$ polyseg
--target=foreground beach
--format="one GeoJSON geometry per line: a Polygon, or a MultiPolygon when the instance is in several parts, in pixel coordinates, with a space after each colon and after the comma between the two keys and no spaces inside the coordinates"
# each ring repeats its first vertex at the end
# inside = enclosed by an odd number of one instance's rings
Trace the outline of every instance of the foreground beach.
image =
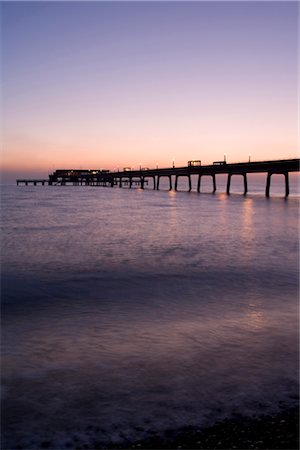
{"type": "MultiPolygon", "coordinates": [[[[187,427],[180,430],[168,430],[161,434],[154,433],[151,437],[139,441],[133,442],[126,441],[118,444],[114,443],[109,444],[98,441],[96,437],[98,426],[88,426],[84,444],[79,441],[77,437],[71,437],[62,448],[70,448],[78,450],[87,449],[177,449],[267,449],[282,449],[295,450],[299,448],[299,408],[295,407],[284,411],[276,415],[268,415],[249,418],[238,416],[232,419],[227,419],[210,427],[199,429],[192,427],[187,427]],[[93,439],[90,435],[94,435],[93,439]]],[[[40,448],[45,449],[54,449],[52,441],[46,441],[40,442],[40,448]]],[[[18,450],[24,449],[22,445],[17,445],[18,450]]]]}
{"type": "MultiPolygon", "coordinates": [[[[171,430],[167,431],[163,437],[157,435],[145,440],[125,445],[115,446],[107,446],[110,448],[166,449],[240,449],[299,449],[299,412],[297,406],[274,416],[264,416],[253,418],[238,417],[218,423],[213,426],[201,430],[194,428],[186,428],[179,431],[171,430]]],[[[95,443],[95,448],[103,448],[95,443]]]]}

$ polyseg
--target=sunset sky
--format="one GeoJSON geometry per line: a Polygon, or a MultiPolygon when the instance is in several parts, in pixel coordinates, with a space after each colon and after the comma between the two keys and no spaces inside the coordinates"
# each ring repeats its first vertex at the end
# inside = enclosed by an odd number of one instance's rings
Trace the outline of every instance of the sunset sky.
{"type": "Polygon", "coordinates": [[[200,159],[205,164],[222,158],[225,153],[229,162],[247,161],[250,153],[252,160],[298,157],[298,44],[299,18],[297,2],[124,2],[1,2],[2,24],[3,137],[4,143],[1,162],[2,182],[13,181],[18,176],[45,176],[56,168],[121,168],[125,166],[168,167],[175,160],[175,166],[186,165],[188,159],[200,159]]]}

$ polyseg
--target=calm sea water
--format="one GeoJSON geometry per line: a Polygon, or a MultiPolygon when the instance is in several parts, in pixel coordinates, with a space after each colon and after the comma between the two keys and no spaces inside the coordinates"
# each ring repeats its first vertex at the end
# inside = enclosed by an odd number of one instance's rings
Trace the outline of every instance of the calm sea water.
{"type": "MultiPolygon", "coordinates": [[[[263,196],[264,178],[250,178],[250,196],[197,193],[90,187],[2,187],[2,316],[3,448],[39,448],[46,445],[58,449],[109,442],[132,441],[170,428],[174,429],[187,425],[204,426],[234,414],[253,415],[274,412],[296,404],[298,391],[299,205],[298,181],[292,177],[292,195],[286,201],[283,197],[283,178],[274,179],[270,200],[263,196]]],[[[210,189],[209,180],[202,184],[204,190],[210,189]]],[[[233,190],[241,190],[243,186],[235,184],[233,190]]]]}

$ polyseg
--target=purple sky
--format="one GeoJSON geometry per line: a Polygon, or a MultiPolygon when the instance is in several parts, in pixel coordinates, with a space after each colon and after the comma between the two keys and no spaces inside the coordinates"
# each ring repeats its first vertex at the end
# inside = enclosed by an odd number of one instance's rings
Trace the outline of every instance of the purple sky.
{"type": "Polygon", "coordinates": [[[174,157],[177,166],[186,164],[188,159],[201,159],[205,164],[222,158],[225,152],[229,162],[246,161],[250,152],[252,160],[297,157],[298,111],[298,39],[299,25],[298,2],[279,2],[2,2],[2,64],[4,119],[4,149],[2,159],[3,181],[13,179],[18,175],[46,175],[54,169],[63,167],[110,168],[129,166],[169,166],[174,157]]]}

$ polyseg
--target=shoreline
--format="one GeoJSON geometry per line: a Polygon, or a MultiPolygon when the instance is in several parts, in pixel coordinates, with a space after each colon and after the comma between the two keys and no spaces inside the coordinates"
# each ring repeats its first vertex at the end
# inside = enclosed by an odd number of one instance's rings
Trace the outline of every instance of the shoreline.
{"type": "Polygon", "coordinates": [[[229,419],[225,419],[210,426],[201,428],[189,426],[179,429],[168,429],[162,432],[150,432],[148,437],[136,441],[125,440],[117,442],[102,440],[96,437],[86,436],[87,439],[80,440],[76,437],[69,437],[61,447],[56,446],[51,439],[42,439],[38,446],[28,447],[20,442],[13,447],[3,445],[3,450],[20,450],[39,449],[58,450],[67,449],[72,450],[127,449],[134,449],[138,450],[147,449],[157,450],[164,449],[196,449],[251,450],[255,449],[276,450],[299,450],[299,406],[295,406],[283,410],[276,414],[247,417],[239,415],[229,419]]]}
{"type": "Polygon", "coordinates": [[[211,426],[201,429],[193,427],[186,427],[179,430],[166,430],[163,435],[154,434],[153,436],[139,441],[125,444],[111,444],[104,447],[95,443],[94,449],[106,448],[111,449],[171,449],[277,449],[284,449],[293,450],[299,449],[299,407],[293,407],[273,415],[265,415],[254,417],[249,417],[239,416],[221,421],[211,426]]]}

